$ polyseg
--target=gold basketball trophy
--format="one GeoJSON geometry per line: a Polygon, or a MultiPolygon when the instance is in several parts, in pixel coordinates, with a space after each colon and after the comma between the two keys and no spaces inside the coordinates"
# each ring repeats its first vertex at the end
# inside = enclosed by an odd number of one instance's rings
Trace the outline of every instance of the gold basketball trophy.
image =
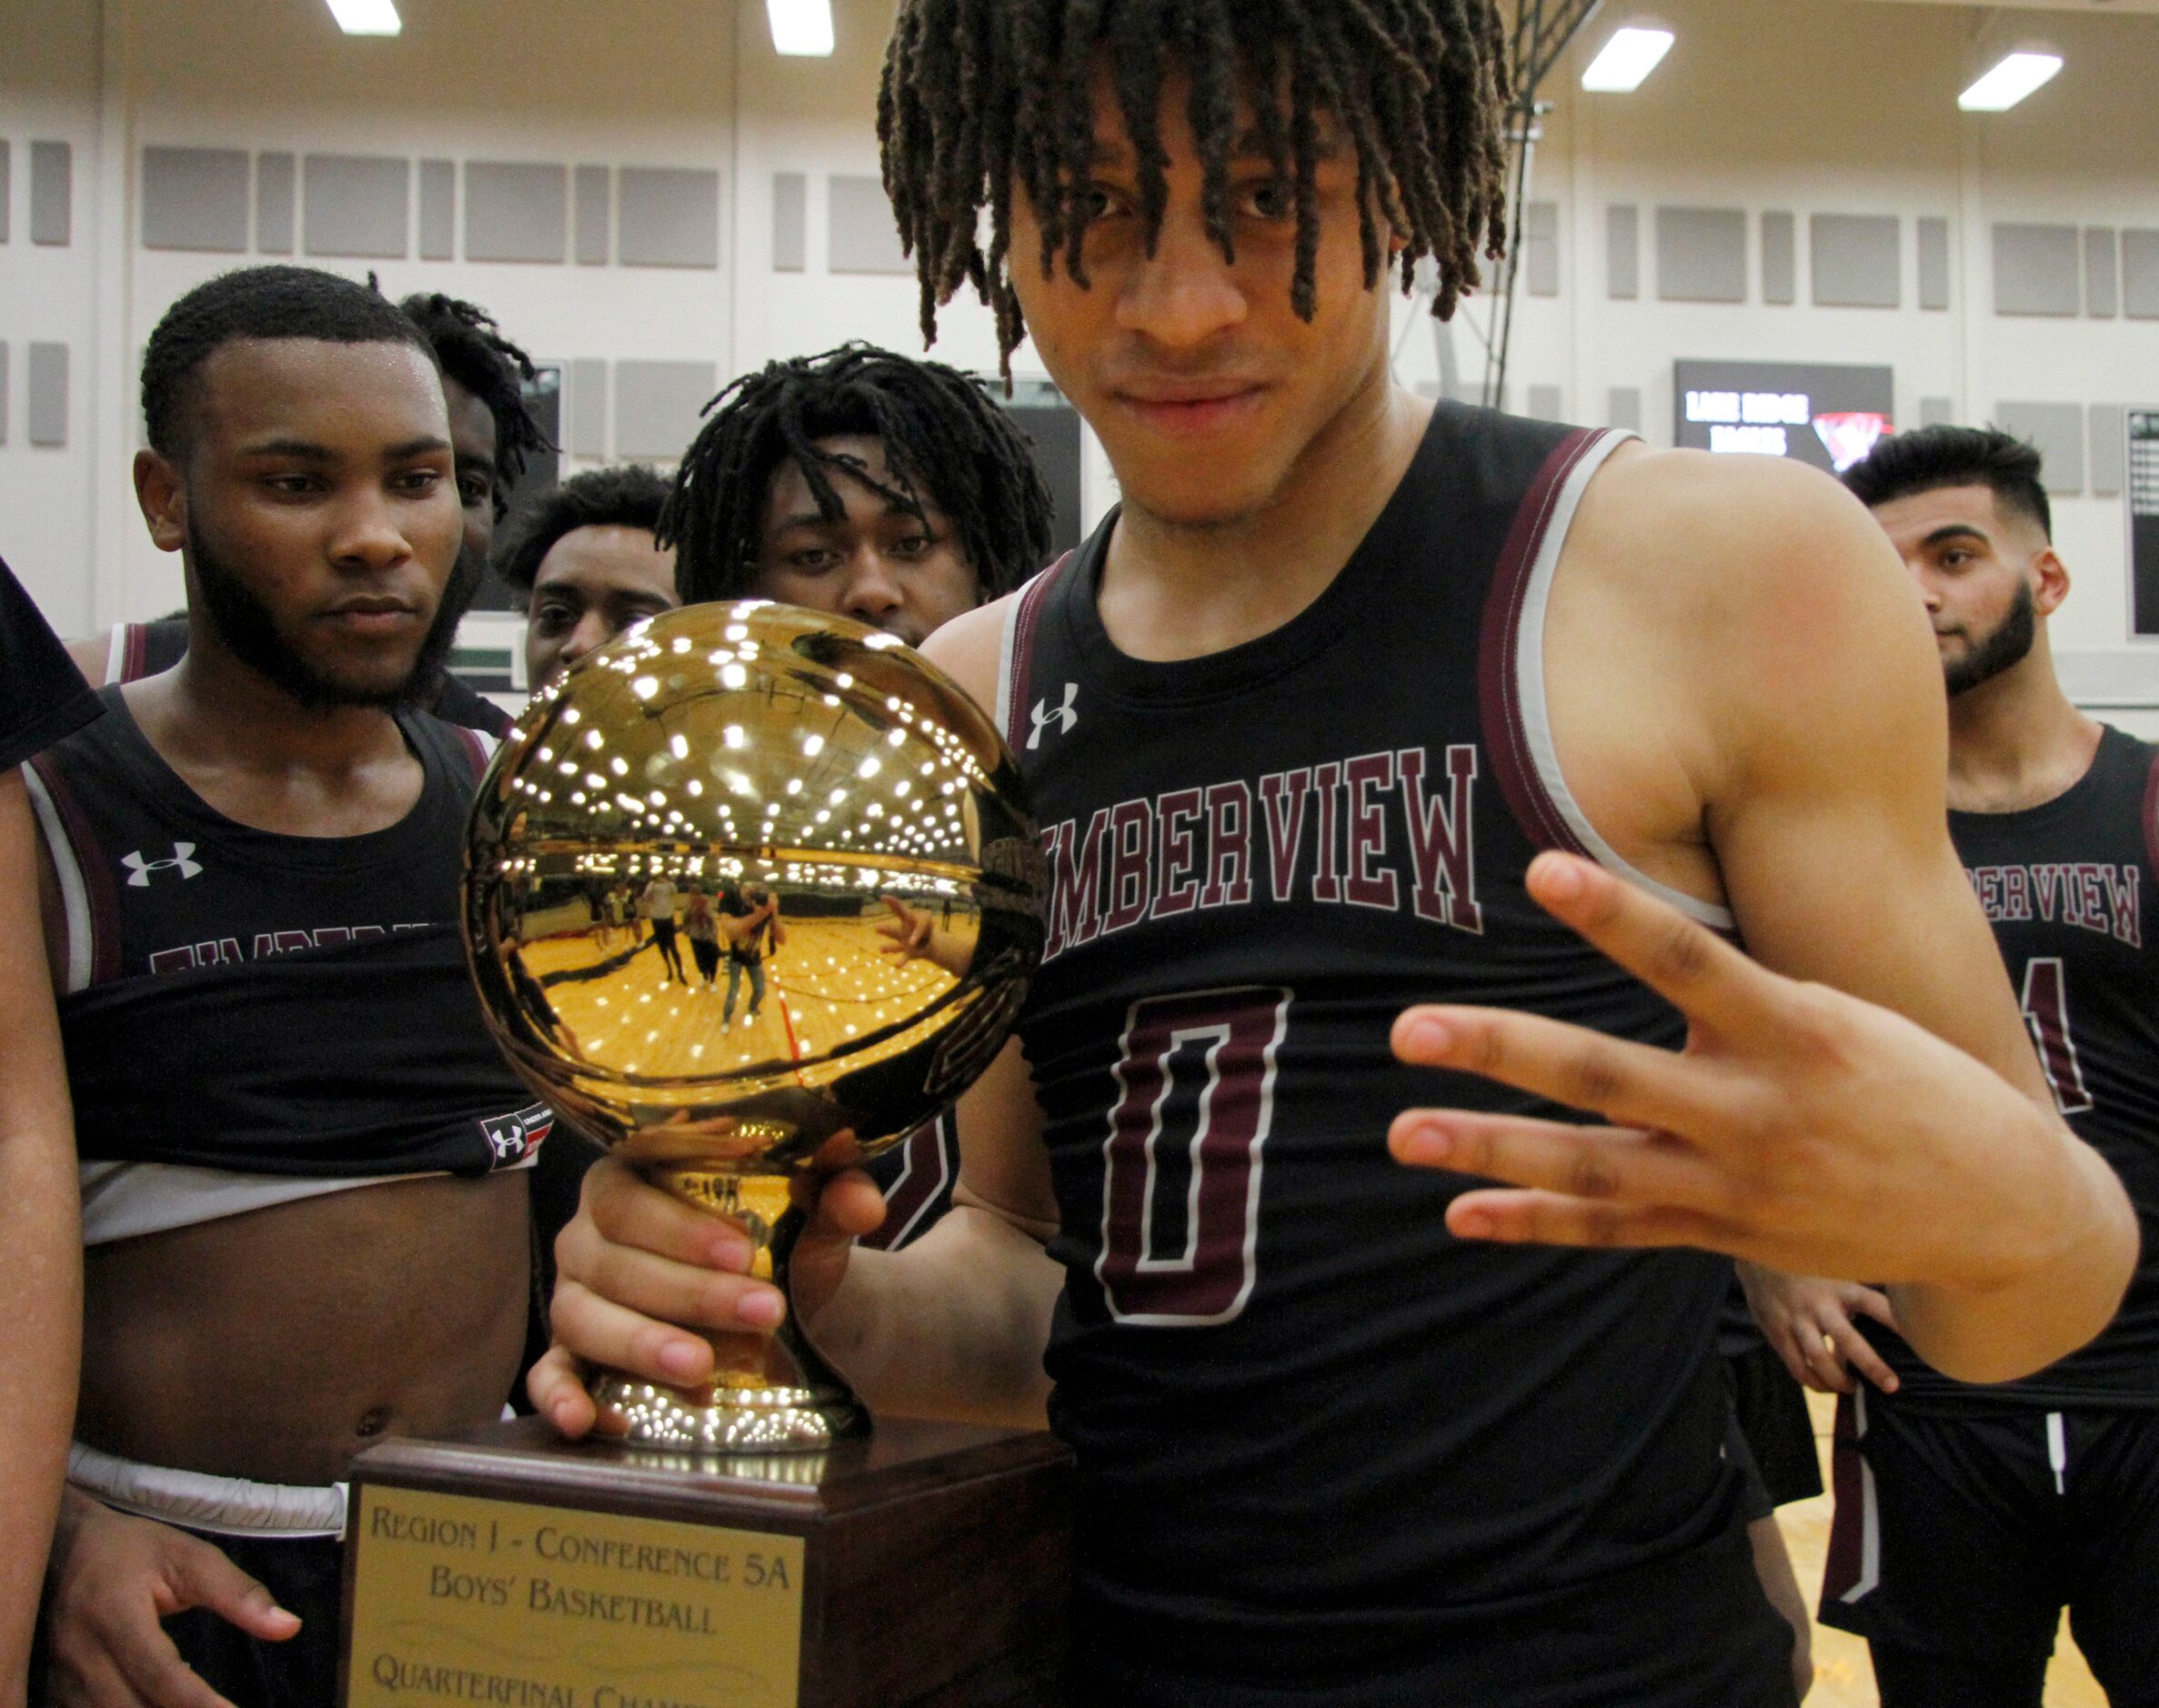
{"type": "MultiPolygon", "coordinates": [[[[757,601],[688,608],[638,626],[537,694],[480,786],[468,838],[464,928],[488,1024],[514,1067],[561,1117],[672,1194],[746,1231],[756,1272],[783,1288],[801,1211],[789,1206],[795,1181],[869,1160],[951,1105],[1001,1050],[1045,942],[1045,871],[1018,769],[992,724],[956,685],[890,636],[842,618],[757,601]]],[[[347,1571],[346,1703],[427,1701],[428,1691],[525,1688],[519,1701],[832,1704],[965,1702],[1035,1687],[1061,1643],[1069,1466],[1048,1437],[905,1419],[877,1425],[792,1323],[773,1336],[715,1335],[716,1377],[692,1391],[601,1371],[594,1398],[628,1422],[627,1441],[568,1447],[529,1419],[459,1442],[387,1442],[356,1464],[347,1571]],[[979,1594],[985,1563],[1005,1579],[1002,1618],[979,1594]]]]}

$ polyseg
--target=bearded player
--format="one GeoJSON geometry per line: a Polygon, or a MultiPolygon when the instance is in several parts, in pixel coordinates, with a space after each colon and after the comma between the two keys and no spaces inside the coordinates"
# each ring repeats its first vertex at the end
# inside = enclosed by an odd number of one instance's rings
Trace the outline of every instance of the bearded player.
{"type": "MultiPolygon", "coordinates": [[[[1106,1704],[1789,1704],[1791,1638],[1751,1569],[1712,1351],[1724,1252],[1823,1273],[1886,1276],[1922,1354],[1965,1379],[2021,1375],[2092,1337],[2114,1311],[2134,1260],[2135,1223],[2118,1181],[2060,1124],[1943,821],[1944,724],[1923,611],[1876,528],[1837,487],[1793,466],[1692,457],[1417,399],[1390,379],[1388,265],[1436,261],[1448,312],[1502,228],[1503,27],[1489,0],[1113,4],[912,0],[900,7],[880,109],[887,178],[929,311],[970,279],[987,287],[1008,349],[1025,334],[1109,452],[1125,502],[1069,562],[934,636],[926,650],[999,715],[1027,774],[1053,869],[1049,953],[1010,1050],[960,1107],[964,1176],[954,1212],[906,1251],[842,1253],[880,1208],[859,1178],[828,1187],[793,1308],[874,1409],[1052,1423],[1079,1454],[1078,1694],[1106,1704]]],[[[666,1325],[769,1325],[787,1301],[740,1275],[745,1249],[608,1162],[589,1177],[534,1397],[572,1432],[593,1422],[570,1353],[682,1381],[710,1368],[704,1343],[666,1325]]]]}
{"type": "Polygon", "coordinates": [[[307,268],[269,266],[220,276],[176,302],[149,339],[142,382],[150,447],[136,457],[136,490],[154,542],[183,556],[191,611],[186,656],[164,674],[104,690],[105,717],[40,755],[27,774],[44,839],[42,902],[81,1156],[85,1288],[83,1381],[43,1621],[51,1666],[40,1698],[73,1708],[316,1708],[335,1699],[343,1484],[351,1456],[384,1435],[470,1428],[499,1416],[525,1342],[530,1235],[525,1176],[550,1122],[505,1066],[480,1020],[456,925],[465,827],[485,738],[408,708],[455,632],[447,597],[462,536],[452,439],[434,353],[398,308],[354,283],[307,268]]]}
{"type": "Polygon", "coordinates": [[[2037,1708],[2064,1607],[2079,1645],[2114,1706],[2159,1703],[2159,1272],[2149,1233],[2159,1221],[2159,960],[2144,902],[2159,874],[2159,752],[2078,712],[2059,686],[2047,630],[2071,584],[2055,548],[2040,453],[2001,432],[1938,427],[1889,439],[1844,477],[1902,555],[1933,617],[1950,697],[1950,832],[1994,932],[2056,1100],[2073,1128],[2121,1173],[2146,1231],[2145,1256],[2121,1314],[2095,1342],[2022,1381],[1975,1389],[1933,1371],[1897,1333],[1888,1301],[1875,1289],[1750,1272],[1764,1328],[1803,1381],[1843,1392],[1837,1445],[1837,1512],[1821,1617],[1868,1639],[1885,1708],[2037,1708]]]}

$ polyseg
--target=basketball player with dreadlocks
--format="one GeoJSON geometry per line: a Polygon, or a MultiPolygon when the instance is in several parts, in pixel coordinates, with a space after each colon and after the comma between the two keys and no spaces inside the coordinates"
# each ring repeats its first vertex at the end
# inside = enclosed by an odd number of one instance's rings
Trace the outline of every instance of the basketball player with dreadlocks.
{"type": "Polygon", "coordinates": [[[1849,1283],[1749,1271],[1765,1331],[1800,1379],[1841,1394],[1836,1448],[1837,1507],[1821,1610],[1823,1622],[1867,1638],[1884,1708],[2038,1708],[2064,1607],[2080,1647],[2114,1708],[2159,1705],[2159,954],[2141,898],[2159,880],[2159,750],[2078,712],[2059,684],[2048,628],[2071,588],[2054,543],[2040,453],[2000,431],[1939,426],[1886,439],[1843,477],[1901,553],[1933,618],[1951,712],[1950,829],[2041,1047],[2041,1060],[2068,1123],[2119,1170],[2146,1231],[2143,1260],[2122,1312],[2093,1344],[2023,1381],[1978,1389],[1948,1379],[1915,1356],[1880,1291],[1849,1283]]]}
{"type": "MultiPolygon", "coordinates": [[[[959,1106],[964,1174],[952,1214],[902,1252],[847,1251],[882,1205],[859,1175],[825,1186],[792,1308],[874,1409],[1052,1423],[1079,1455],[1077,1693],[1090,1704],[1449,1703],[1790,1708],[1792,1639],[1751,1569],[1712,1351],[1731,1255],[1811,1272],[1885,1278],[1920,1354],[1964,1380],[2022,1375],[2097,1333],[2123,1296],[2138,1235],[2119,1181],[2060,1123],[1943,820],[1944,717],[1923,612],[1877,528],[1837,486],[1789,463],[1687,456],[1417,398],[1391,382],[1387,269],[1436,260],[1447,312],[1501,237],[1507,80],[1494,0],[901,0],[879,112],[888,189],[922,272],[925,314],[972,282],[1098,432],[1124,501],[1073,558],[933,637],[925,650],[1000,716],[1029,779],[1052,869],[1049,942],[1012,1049],[959,1106]]],[[[667,1324],[754,1329],[788,1303],[740,1271],[742,1247],[608,1161],[588,1175],[533,1398],[570,1432],[593,1425],[573,1353],[679,1382],[709,1371],[706,1343],[667,1324]]]]}
{"type": "Polygon", "coordinates": [[[73,1708],[317,1708],[334,1699],[346,1465],[381,1435],[471,1427],[499,1416],[525,1343],[530,1234],[526,1176],[551,1121],[507,1071],[477,1013],[456,922],[465,824],[487,740],[409,707],[455,632],[444,611],[463,536],[442,378],[420,329],[375,292],[316,269],[267,266],[217,276],[176,302],[150,337],[142,380],[149,447],[136,457],[135,487],[154,542],[183,556],[191,605],[188,648],[171,670],[103,692],[104,717],[35,758],[25,774],[43,838],[40,899],[74,1104],[82,1182],[85,1357],[44,1618],[51,1668],[38,1700],[73,1708]]]}
{"type": "MultiPolygon", "coordinates": [[[[527,355],[502,334],[497,322],[482,307],[437,293],[416,293],[398,305],[426,337],[441,371],[456,458],[457,487],[464,518],[464,546],[445,608],[460,618],[477,589],[488,560],[494,530],[507,514],[507,496],[531,458],[552,449],[525,398],[521,383],[537,373],[527,355]]],[[[162,672],[176,663],[187,646],[187,620],[185,611],[155,622],[116,624],[109,636],[75,642],[69,651],[93,681],[125,683],[162,672]]],[[[439,670],[430,707],[438,716],[499,738],[509,728],[508,716],[452,676],[439,670]]]]}
{"type": "Polygon", "coordinates": [[[686,603],[756,597],[837,612],[881,628],[915,646],[951,618],[1008,591],[1044,565],[1049,551],[1054,503],[1022,432],[974,378],[948,367],[855,344],[818,356],[775,362],[721,393],[681,464],[659,538],[678,548],[678,586],[686,603]]]}

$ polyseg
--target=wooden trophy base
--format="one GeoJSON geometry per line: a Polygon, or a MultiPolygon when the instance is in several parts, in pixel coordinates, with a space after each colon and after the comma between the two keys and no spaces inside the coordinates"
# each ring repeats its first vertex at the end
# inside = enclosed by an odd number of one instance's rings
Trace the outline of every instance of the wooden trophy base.
{"type": "Polygon", "coordinates": [[[1056,1702],[1068,1623],[1072,1472],[1069,1452],[1050,1436],[897,1418],[821,1454],[700,1458],[602,1443],[564,1444],[538,1420],[518,1420],[448,1442],[390,1441],[365,1453],[353,1467],[346,1568],[342,1708],[396,1708],[470,1702],[554,1708],[1027,1708],[1056,1702]]]}

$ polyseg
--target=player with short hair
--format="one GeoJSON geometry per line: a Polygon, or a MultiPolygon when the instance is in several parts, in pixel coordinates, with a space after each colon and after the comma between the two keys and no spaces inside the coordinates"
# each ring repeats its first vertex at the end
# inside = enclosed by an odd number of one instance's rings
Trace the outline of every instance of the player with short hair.
{"type": "MultiPolygon", "coordinates": [[[[428,341],[441,372],[455,453],[458,497],[464,517],[464,544],[444,608],[460,619],[481,585],[495,529],[507,514],[507,495],[532,457],[552,450],[524,395],[523,382],[536,375],[528,356],[503,335],[493,317],[477,306],[437,293],[415,293],[397,305],[428,341]]],[[[188,614],[183,610],[151,623],[117,623],[107,636],[74,642],[70,653],[90,679],[108,684],[132,682],[173,668],[186,648],[188,614]]],[[[439,668],[427,705],[437,716],[499,738],[510,727],[507,714],[439,668]]]]}
{"type": "Polygon", "coordinates": [[[1843,477],[1898,548],[1932,615],[1950,698],[1950,832],[1993,931],[2066,1120],[2124,1179],[2144,1231],[2144,1258],[2120,1315],[2090,1346],[2023,1381],[1975,1389],[1934,1371],[1899,1334],[1888,1300],[1876,1290],[1756,1272],[1748,1277],[1767,1331],[1802,1380],[1841,1393],[1836,1450],[1837,1507],[1821,1618],[1868,1639],[1885,1708],[2038,1708],[2062,1612],[2114,1708],[2159,1703],[2159,941],[2147,938],[2144,900],[2159,879],[2159,749],[2081,714],[2059,685],[2047,626],[2070,592],[2070,575],[2054,548],[2041,454],[2001,431],[1938,426],[1888,439],[1843,477]]]}
{"type": "MultiPolygon", "coordinates": [[[[1024,333],[1110,455],[1124,503],[1070,561],[936,634],[925,650],[999,717],[1027,776],[1051,866],[1048,953],[1009,1049],[959,1107],[964,1176],[952,1214],[904,1252],[849,1251],[882,1207],[859,1176],[827,1184],[795,1271],[803,1325],[875,1410],[1052,1422],[1079,1455],[1077,1688],[1085,1702],[1219,1707],[1444,1702],[1789,1707],[1791,1637],[1751,1570],[1712,1343],[1730,1255],[1896,1281],[1898,1312],[1926,1357],[1971,1380],[2022,1375],[2094,1335],[2113,1312],[2134,1261],[2135,1221],[2112,1170],[2061,1126],[1942,818],[1944,728],[1922,610],[1875,527],[1838,487],[1794,464],[1681,454],[1417,398],[1391,381],[1387,267],[1435,260],[1448,308],[1503,230],[1504,30],[1491,0],[1363,4],[902,0],[880,104],[887,179],[930,308],[969,281],[990,296],[1009,350],[1024,333]]],[[[588,1179],[533,1398],[572,1433],[594,1422],[572,1354],[680,1382],[711,1369],[702,1329],[769,1326],[788,1301],[739,1272],[741,1243],[608,1160],[588,1179]]]]}
{"type": "Polygon", "coordinates": [[[686,603],[757,597],[831,611],[878,626],[915,646],[951,618],[1009,590],[1049,558],[1054,503],[1023,433],[974,377],[945,366],[853,343],[825,354],[775,362],[735,382],[708,407],[708,419],[682,460],[659,538],[678,548],[678,586],[686,603]]]}
{"type": "Polygon", "coordinates": [[[151,336],[142,377],[150,446],[135,458],[136,490],[154,542],[183,556],[189,594],[189,645],[172,670],[104,692],[105,717],[38,757],[28,772],[45,849],[39,889],[75,1104],[82,1178],[85,1351],[67,1490],[48,1580],[46,1697],[60,1703],[314,1708],[335,1698],[344,1476],[352,1455],[386,1434],[454,1432],[499,1416],[525,1340],[530,1237],[524,1175],[552,1120],[501,1061],[472,995],[457,921],[465,824],[487,738],[409,708],[455,633],[447,597],[462,542],[453,447],[436,357],[414,323],[375,293],[324,272],[271,266],[221,275],[177,300],[151,336]]]}
{"type": "Polygon", "coordinates": [[[631,464],[580,473],[548,492],[522,515],[496,557],[498,578],[527,595],[526,679],[535,688],[634,623],[677,607],[674,552],[654,539],[670,491],[668,481],[647,466],[631,464]]]}

